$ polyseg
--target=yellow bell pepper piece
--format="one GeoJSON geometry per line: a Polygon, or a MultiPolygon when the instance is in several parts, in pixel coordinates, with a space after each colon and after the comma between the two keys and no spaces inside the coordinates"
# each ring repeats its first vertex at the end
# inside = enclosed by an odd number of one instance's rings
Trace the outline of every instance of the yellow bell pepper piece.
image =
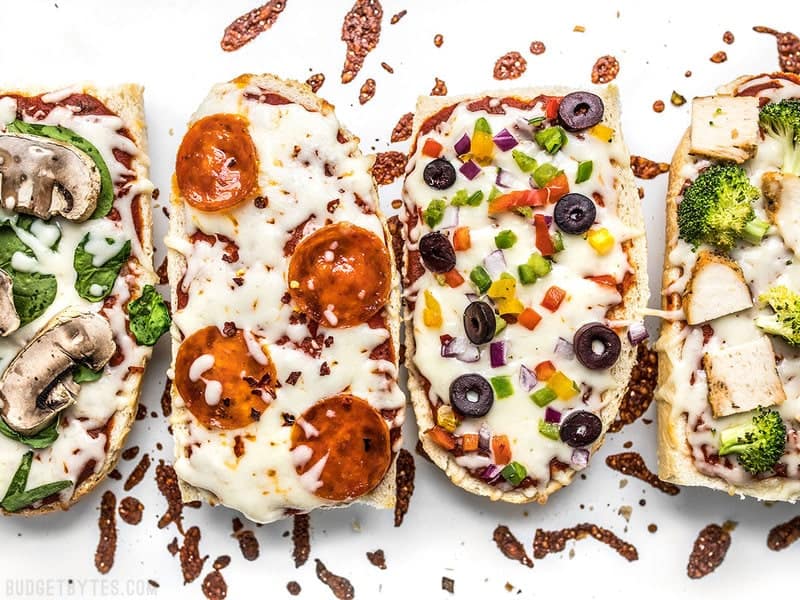
{"type": "Polygon", "coordinates": [[[426,326],[431,327],[441,327],[443,321],[442,318],[441,308],[437,300],[429,290],[425,290],[424,295],[425,307],[423,310],[423,321],[426,326]]]}
{"type": "Polygon", "coordinates": [[[475,161],[482,166],[486,166],[492,163],[494,148],[494,142],[491,134],[479,131],[474,133],[471,141],[470,154],[475,161]]]}
{"type": "Polygon", "coordinates": [[[515,297],[508,298],[502,298],[497,303],[498,312],[503,315],[510,314],[520,314],[525,308],[523,304],[515,297]]]}
{"type": "Polygon", "coordinates": [[[589,133],[596,138],[602,141],[609,143],[613,141],[613,137],[615,132],[614,129],[602,124],[598,124],[593,127],[589,130],[589,133]]]}
{"type": "Polygon", "coordinates": [[[451,433],[455,431],[459,423],[457,418],[451,406],[444,404],[437,409],[437,421],[439,426],[451,433]]]}
{"type": "Polygon", "coordinates": [[[513,278],[502,278],[501,278],[493,282],[487,292],[488,296],[493,299],[508,298],[512,298],[515,296],[516,282],[513,278]]]}
{"type": "Polygon", "coordinates": [[[602,228],[594,230],[590,230],[587,236],[587,240],[598,255],[606,255],[613,249],[615,242],[613,235],[605,228],[602,228]]]}
{"type": "Polygon", "coordinates": [[[562,371],[556,371],[550,378],[547,383],[547,386],[554,391],[560,400],[568,400],[578,393],[578,389],[573,381],[568,378],[562,371]]]}

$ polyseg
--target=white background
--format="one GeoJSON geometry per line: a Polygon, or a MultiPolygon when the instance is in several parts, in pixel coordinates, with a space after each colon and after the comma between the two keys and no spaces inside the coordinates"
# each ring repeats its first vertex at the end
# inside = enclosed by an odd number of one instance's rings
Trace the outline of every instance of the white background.
{"type": "MultiPolygon", "coordinates": [[[[301,80],[318,71],[328,77],[320,93],[337,106],[339,118],[361,138],[363,151],[406,150],[407,142],[391,145],[387,142],[398,117],[413,109],[417,95],[430,93],[436,75],[445,80],[451,93],[466,93],[499,86],[554,84],[589,86],[592,65],[599,56],[610,53],[619,59],[624,133],[632,153],[667,162],[688,120],[688,109],[668,104],[673,88],[688,97],[704,95],[740,74],[775,70],[778,66],[775,39],[751,31],[753,25],[800,29],[799,9],[791,2],[601,2],[538,2],[385,0],[382,39],[354,83],[338,83],[346,46],[339,39],[342,19],[351,1],[290,0],[274,28],[235,53],[223,53],[218,45],[225,25],[259,0],[200,1],[2,0],[0,47],[0,83],[4,88],[35,82],[55,87],[88,78],[103,83],[131,81],[145,84],[153,180],[163,193],[155,211],[159,262],[165,221],[159,207],[166,202],[174,156],[188,118],[212,84],[246,72],[267,72],[301,80]],[[528,72],[517,81],[500,84],[491,78],[495,58],[514,49],[528,59],[528,72]],[[359,86],[369,76],[377,80],[376,97],[362,108],[357,101],[359,86]],[[527,51],[532,40],[544,40],[548,51],[537,57],[527,51]],[[728,62],[713,65],[708,58],[719,49],[728,53],[728,62]],[[389,25],[389,17],[405,7],[409,14],[396,25],[389,25]],[[725,29],[737,36],[732,47],[721,42],[725,29]],[[668,106],[660,115],[650,107],[659,98],[668,106]],[[434,34],[444,34],[444,47],[434,47],[434,34]],[[384,60],[395,69],[391,75],[379,66],[384,60]],[[574,25],[585,25],[585,33],[572,32],[574,25]]],[[[119,541],[114,568],[104,577],[94,569],[98,508],[102,491],[110,488],[123,499],[122,482],[109,481],[67,513],[32,520],[0,519],[0,597],[17,597],[9,585],[20,580],[38,586],[23,598],[131,596],[140,591],[161,598],[202,598],[200,582],[216,556],[228,553],[234,560],[223,572],[231,598],[284,598],[288,580],[302,584],[301,599],[333,597],[315,575],[313,557],[321,558],[332,572],[350,577],[358,598],[448,598],[441,588],[441,576],[454,578],[456,598],[512,598],[745,597],[795,593],[799,546],[776,554],[765,547],[768,529],[798,513],[791,505],[771,506],[702,489],[686,489],[672,498],[633,478],[621,489],[621,475],[606,467],[603,459],[629,439],[655,470],[655,425],[639,422],[610,437],[583,479],[553,497],[546,506],[505,506],[472,496],[451,485],[437,469],[417,456],[416,491],[403,527],[392,528],[393,514],[360,507],[312,514],[312,560],[296,571],[291,558],[290,520],[255,529],[262,553],[256,562],[245,562],[230,531],[234,512],[224,508],[186,509],[185,526],[201,525],[201,554],[211,555],[201,578],[183,587],[178,559],[165,550],[176,531],[155,526],[166,505],[154,482],[154,465],[132,494],[145,504],[143,523],[132,527],[118,519],[119,541]],[[568,551],[539,560],[532,571],[502,556],[491,540],[496,524],[506,523],[529,550],[536,527],[555,529],[586,521],[608,527],[639,548],[640,561],[630,564],[608,548],[590,539],[568,544],[568,551]],[[686,562],[697,532],[708,523],[738,522],[728,557],[717,571],[700,582],[687,579],[686,562]],[[368,563],[364,552],[384,548],[389,570],[381,571],[368,563]],[[629,524],[617,511],[623,504],[634,507],[629,524]],[[159,581],[160,589],[147,588],[146,579],[159,581]],[[649,523],[658,524],[657,534],[646,531],[649,523]],[[69,578],[77,585],[60,587],[69,578]]],[[[138,445],[156,461],[172,457],[172,444],[158,406],[169,352],[163,339],[146,378],[141,401],[160,416],[137,422],[127,445],[138,445]]],[[[652,289],[658,293],[663,243],[663,201],[667,180],[665,175],[644,184],[652,289]]],[[[397,185],[380,190],[385,208],[400,193],[397,185]]],[[[405,433],[411,449],[417,433],[410,417],[405,433]]],[[[125,479],[139,459],[118,465],[125,479]]]]}

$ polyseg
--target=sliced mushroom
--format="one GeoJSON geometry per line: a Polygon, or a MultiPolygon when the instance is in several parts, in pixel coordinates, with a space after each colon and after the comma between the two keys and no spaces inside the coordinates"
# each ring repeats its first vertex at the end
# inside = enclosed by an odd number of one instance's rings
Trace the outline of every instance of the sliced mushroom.
{"type": "Polygon", "coordinates": [[[101,188],[100,173],[95,163],[87,154],[73,146],[54,140],[28,135],[6,133],[0,135],[0,168],[2,204],[7,209],[45,219],[57,214],[69,220],[79,222],[88,219],[95,209],[101,188]]]}
{"type": "Polygon", "coordinates": [[[771,222],[776,226],[786,245],[795,253],[800,253],[800,177],[790,173],[774,172],[765,172],[762,177],[762,189],[765,199],[765,209],[771,222]]]}
{"type": "Polygon", "coordinates": [[[116,348],[111,328],[107,320],[98,314],[77,312],[67,309],[58,315],[13,359],[0,379],[0,414],[9,427],[23,435],[32,435],[41,430],[60,412],[76,401],[80,386],[73,381],[72,370],[79,363],[93,370],[99,370],[110,360],[116,348]]]}
{"type": "Polygon", "coordinates": [[[739,265],[729,258],[706,251],[700,251],[683,299],[683,305],[687,322],[691,325],[707,322],[720,317],[738,312],[752,307],[753,303],[749,288],[739,265]]]}
{"type": "Polygon", "coordinates": [[[714,417],[721,417],[752,410],[760,406],[765,407],[782,404],[787,398],[777,371],[772,345],[766,336],[761,336],[752,341],[711,351],[703,356],[703,364],[707,377],[709,401],[714,417]]]}
{"type": "Polygon", "coordinates": [[[20,319],[16,310],[12,294],[13,281],[8,273],[0,268],[0,336],[6,336],[20,327],[20,319]]]}
{"type": "Polygon", "coordinates": [[[741,163],[755,155],[759,140],[758,111],[758,99],[750,96],[713,96],[694,98],[692,106],[691,137],[690,153],[715,159],[728,160],[741,163]]]}

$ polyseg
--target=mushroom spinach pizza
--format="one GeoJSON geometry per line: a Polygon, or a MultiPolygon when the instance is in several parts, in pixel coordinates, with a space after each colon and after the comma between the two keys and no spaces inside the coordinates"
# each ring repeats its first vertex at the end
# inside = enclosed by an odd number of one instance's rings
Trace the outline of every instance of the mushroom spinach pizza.
{"type": "Polygon", "coordinates": [[[634,361],[635,345],[647,336],[639,319],[647,294],[644,229],[640,206],[619,124],[616,88],[609,87],[590,92],[554,88],[487,93],[471,97],[419,99],[415,115],[414,138],[404,186],[405,291],[410,389],[424,449],[454,483],[474,493],[514,503],[544,500],[586,466],[591,453],[600,446],[607,426],[614,419],[634,361]]]}
{"type": "Polygon", "coordinates": [[[153,288],[151,198],[141,87],[132,85],[101,89],[83,85],[53,92],[26,90],[0,92],[0,369],[0,510],[5,513],[35,514],[67,508],[94,487],[113,466],[135,416],[140,384],[154,342],[170,325],[166,305],[153,288]]]}

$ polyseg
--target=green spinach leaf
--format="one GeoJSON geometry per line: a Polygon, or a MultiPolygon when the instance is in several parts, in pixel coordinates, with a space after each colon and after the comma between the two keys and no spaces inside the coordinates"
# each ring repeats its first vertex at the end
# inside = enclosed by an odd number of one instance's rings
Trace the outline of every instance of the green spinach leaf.
{"type": "Polygon", "coordinates": [[[102,377],[102,369],[98,371],[94,371],[82,364],[78,364],[73,371],[73,380],[79,384],[97,381],[102,377]]]}
{"type": "Polygon", "coordinates": [[[72,481],[64,480],[48,483],[29,490],[25,490],[33,459],[33,452],[29,451],[23,457],[20,464],[11,481],[4,497],[0,502],[0,507],[9,512],[16,512],[34,503],[44,499],[73,485],[72,481]]]}
{"type": "Polygon", "coordinates": [[[110,294],[122,266],[127,260],[130,254],[131,244],[128,239],[119,252],[99,267],[93,266],[93,255],[86,251],[85,246],[89,237],[88,232],[75,250],[73,265],[77,274],[75,285],[76,290],[81,297],[91,302],[101,301],[110,294]],[[93,294],[91,289],[95,284],[103,290],[101,294],[93,294]]]}
{"type": "Polygon", "coordinates": [[[0,433],[11,439],[26,445],[31,448],[36,449],[43,449],[49,447],[55,442],[59,435],[58,427],[59,425],[59,418],[55,418],[49,425],[37,433],[31,436],[25,436],[15,431],[8,426],[2,418],[0,418],[0,433]]]}
{"type": "Polygon", "coordinates": [[[0,267],[10,275],[13,281],[12,289],[15,306],[23,326],[41,316],[54,300],[57,292],[57,281],[54,275],[35,272],[18,271],[12,268],[11,263],[13,255],[18,252],[31,257],[35,256],[32,250],[22,242],[11,227],[7,224],[2,224],[0,228],[0,267]]]}
{"type": "Polygon", "coordinates": [[[161,336],[169,329],[171,321],[168,308],[165,302],[152,285],[147,284],[143,289],[141,296],[128,304],[128,310],[130,318],[130,328],[138,343],[142,345],[153,346],[161,336]]]}
{"type": "Polygon", "coordinates": [[[70,129],[59,126],[28,123],[20,120],[16,120],[6,126],[9,132],[45,137],[69,144],[74,146],[89,156],[97,167],[100,175],[101,187],[96,207],[91,216],[92,220],[106,216],[112,208],[114,199],[114,188],[109,169],[99,150],[90,142],[70,129]]]}

